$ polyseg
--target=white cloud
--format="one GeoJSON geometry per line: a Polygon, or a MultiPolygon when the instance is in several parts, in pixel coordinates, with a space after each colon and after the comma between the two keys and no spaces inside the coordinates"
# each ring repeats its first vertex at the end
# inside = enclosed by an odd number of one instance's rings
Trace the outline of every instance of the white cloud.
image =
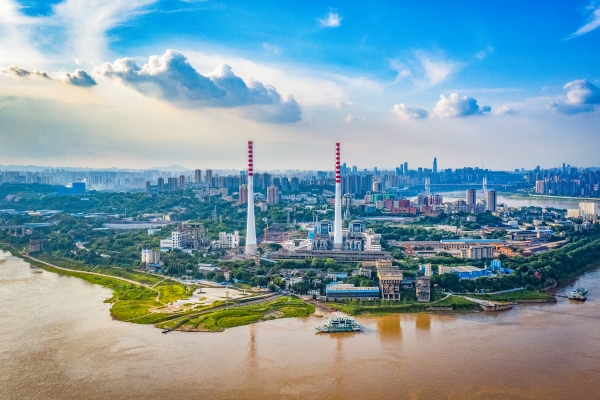
{"type": "Polygon", "coordinates": [[[355,118],[352,114],[348,114],[345,119],[345,122],[352,122],[355,118]]]}
{"type": "Polygon", "coordinates": [[[477,104],[477,100],[473,98],[465,96],[461,96],[457,93],[451,93],[450,96],[440,95],[440,99],[433,110],[433,114],[439,117],[462,117],[481,114],[490,111],[492,107],[486,106],[481,107],[477,104]]]}
{"type": "Polygon", "coordinates": [[[515,114],[515,110],[511,107],[506,105],[504,105],[500,107],[495,109],[494,112],[495,114],[500,115],[515,114]]]}
{"type": "Polygon", "coordinates": [[[424,69],[425,75],[428,81],[429,85],[433,86],[442,82],[448,78],[448,76],[456,70],[456,63],[448,60],[434,60],[426,56],[421,56],[420,59],[422,65],[424,69]]]}
{"type": "Polygon", "coordinates": [[[320,24],[320,26],[324,28],[328,28],[339,27],[341,24],[342,17],[339,16],[339,14],[333,12],[329,12],[328,16],[325,18],[319,18],[318,20],[320,24]]]}
{"type": "Polygon", "coordinates": [[[392,112],[399,118],[403,120],[420,119],[427,118],[428,114],[428,111],[422,108],[416,107],[410,107],[403,103],[394,105],[392,112]]]}
{"type": "Polygon", "coordinates": [[[22,77],[41,77],[47,79],[51,79],[46,72],[34,70],[28,70],[12,65],[14,66],[9,66],[5,68],[0,69],[0,72],[7,74],[11,74],[15,76],[22,77]]]}
{"type": "Polygon", "coordinates": [[[163,56],[151,56],[148,63],[141,67],[131,58],[118,59],[113,63],[105,63],[96,70],[99,75],[116,79],[144,94],[162,99],[185,108],[216,107],[250,107],[242,112],[245,117],[261,121],[282,123],[299,121],[301,111],[293,97],[288,95],[281,96],[274,87],[266,86],[252,79],[246,81],[235,75],[229,65],[222,64],[211,74],[207,76],[202,75],[190,65],[185,55],[172,50],[168,50],[163,56]]]}
{"type": "Polygon", "coordinates": [[[263,43],[262,46],[263,50],[271,55],[276,56],[281,55],[281,54],[283,50],[282,49],[278,47],[267,43],[263,43]]]}
{"type": "Polygon", "coordinates": [[[573,104],[600,104],[600,88],[590,82],[586,80],[575,80],[570,82],[569,82],[563,86],[563,89],[568,90],[567,95],[567,99],[568,103],[573,104]]]}
{"type": "MultiPolygon", "coordinates": [[[[93,86],[97,84],[95,80],[85,71],[78,68],[73,74],[66,72],[59,73],[59,76],[55,79],[58,81],[69,84],[74,86],[87,87],[93,86]]],[[[0,72],[13,75],[19,77],[39,77],[52,80],[48,73],[41,71],[24,69],[17,66],[10,66],[0,70],[0,72]]]]}
{"type": "Polygon", "coordinates": [[[480,51],[475,54],[475,58],[481,60],[485,58],[494,52],[494,48],[491,46],[489,46],[484,49],[480,51]]]}
{"type": "Polygon", "coordinates": [[[397,71],[397,76],[395,80],[398,81],[410,76],[412,72],[405,64],[396,59],[392,59],[391,61],[390,59],[390,66],[393,70],[397,71]]]}
{"type": "Polygon", "coordinates": [[[575,114],[594,111],[595,105],[600,104],[600,88],[584,79],[569,82],[563,86],[563,89],[568,91],[565,98],[552,101],[548,106],[549,108],[564,114],[575,114]]]}
{"type": "Polygon", "coordinates": [[[565,40],[571,39],[582,35],[590,32],[594,30],[600,26],[600,8],[595,2],[591,2],[586,9],[588,22],[581,27],[576,31],[565,38],[565,40]]]}

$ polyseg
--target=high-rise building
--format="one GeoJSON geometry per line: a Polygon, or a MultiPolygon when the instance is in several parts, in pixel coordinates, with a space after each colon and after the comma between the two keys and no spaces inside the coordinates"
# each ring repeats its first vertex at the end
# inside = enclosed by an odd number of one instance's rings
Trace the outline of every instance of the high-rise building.
{"type": "Polygon", "coordinates": [[[238,204],[243,205],[243,204],[247,204],[248,200],[248,188],[247,184],[243,184],[239,186],[239,197],[238,204]]]}
{"type": "Polygon", "coordinates": [[[208,187],[212,187],[212,170],[208,169],[207,169],[205,173],[205,181],[208,187]]]}
{"type": "Polygon", "coordinates": [[[405,175],[408,175],[408,162],[404,162],[404,170],[403,170],[405,175]]]}
{"type": "Polygon", "coordinates": [[[178,189],[178,179],[174,177],[169,177],[168,180],[168,189],[169,191],[173,191],[178,189]]]}
{"type": "Polygon", "coordinates": [[[291,182],[290,180],[291,191],[293,192],[297,192],[300,190],[299,179],[298,177],[292,177],[291,182]]]}
{"type": "Polygon", "coordinates": [[[266,201],[268,205],[275,205],[279,203],[279,191],[278,187],[272,184],[272,185],[267,188],[267,196],[266,201]]]}
{"type": "Polygon", "coordinates": [[[160,177],[158,179],[158,191],[159,193],[164,191],[164,178],[160,177]]]}
{"type": "Polygon", "coordinates": [[[257,251],[256,234],[254,210],[254,194],[253,153],[253,142],[249,140],[248,145],[248,201],[246,237],[245,253],[249,255],[254,255],[257,251]]]}
{"type": "Polygon", "coordinates": [[[438,158],[434,157],[433,162],[433,174],[437,174],[437,159],[438,158]]]}
{"type": "Polygon", "coordinates": [[[336,143],[336,153],[335,176],[336,181],[335,192],[335,199],[334,222],[334,235],[333,248],[341,250],[343,245],[342,225],[341,204],[341,194],[342,190],[341,185],[340,160],[340,143],[336,143]]]}
{"type": "Polygon", "coordinates": [[[474,189],[468,189],[466,192],[466,198],[467,206],[472,207],[474,207],[476,204],[476,190],[474,189]]]}
{"type": "Polygon", "coordinates": [[[196,169],[195,171],[194,178],[194,183],[201,183],[201,171],[200,169],[196,169]]]}
{"type": "Polygon", "coordinates": [[[486,210],[488,211],[495,212],[497,207],[497,193],[494,189],[487,191],[486,198],[486,210]]]}
{"type": "Polygon", "coordinates": [[[184,175],[180,175],[179,180],[179,189],[184,190],[185,190],[186,186],[185,176],[184,175]]]}
{"type": "Polygon", "coordinates": [[[146,194],[150,194],[151,192],[151,188],[150,181],[146,181],[146,194]]]}

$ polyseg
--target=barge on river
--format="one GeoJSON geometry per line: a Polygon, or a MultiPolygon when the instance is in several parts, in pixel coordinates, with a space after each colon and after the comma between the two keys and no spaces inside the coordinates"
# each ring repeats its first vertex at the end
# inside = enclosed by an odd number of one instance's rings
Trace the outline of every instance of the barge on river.
{"type": "Polygon", "coordinates": [[[319,332],[329,333],[338,332],[346,332],[361,331],[362,327],[357,323],[353,317],[341,316],[335,317],[330,317],[327,322],[327,324],[316,328],[319,332]]]}

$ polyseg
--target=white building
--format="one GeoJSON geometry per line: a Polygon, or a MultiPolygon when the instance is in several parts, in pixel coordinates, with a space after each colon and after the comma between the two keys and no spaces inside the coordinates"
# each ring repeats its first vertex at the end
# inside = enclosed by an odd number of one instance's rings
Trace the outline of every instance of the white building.
{"type": "Polygon", "coordinates": [[[234,233],[230,233],[222,232],[219,233],[219,237],[220,247],[223,249],[233,249],[239,247],[240,238],[239,233],[239,231],[235,231],[234,233]]]}
{"type": "Polygon", "coordinates": [[[158,265],[160,262],[160,251],[158,250],[143,249],[142,252],[141,261],[147,265],[158,265]]]}
{"type": "Polygon", "coordinates": [[[580,202],[579,205],[579,209],[586,215],[594,215],[599,216],[600,214],[600,203],[596,202],[580,202]]]}

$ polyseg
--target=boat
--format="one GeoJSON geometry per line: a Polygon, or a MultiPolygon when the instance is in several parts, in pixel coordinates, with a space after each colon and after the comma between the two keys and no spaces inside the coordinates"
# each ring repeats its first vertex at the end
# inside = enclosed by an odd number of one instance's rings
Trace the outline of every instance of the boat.
{"type": "Polygon", "coordinates": [[[568,299],[578,301],[586,301],[586,297],[582,294],[576,290],[574,290],[569,294],[568,299]]]}
{"type": "Polygon", "coordinates": [[[581,287],[576,289],[575,290],[575,291],[582,295],[586,295],[588,293],[587,289],[581,287]]]}
{"type": "Polygon", "coordinates": [[[362,327],[357,323],[353,317],[341,316],[337,316],[335,317],[330,317],[325,325],[315,328],[320,332],[328,333],[339,332],[344,332],[361,331],[362,327]]]}

